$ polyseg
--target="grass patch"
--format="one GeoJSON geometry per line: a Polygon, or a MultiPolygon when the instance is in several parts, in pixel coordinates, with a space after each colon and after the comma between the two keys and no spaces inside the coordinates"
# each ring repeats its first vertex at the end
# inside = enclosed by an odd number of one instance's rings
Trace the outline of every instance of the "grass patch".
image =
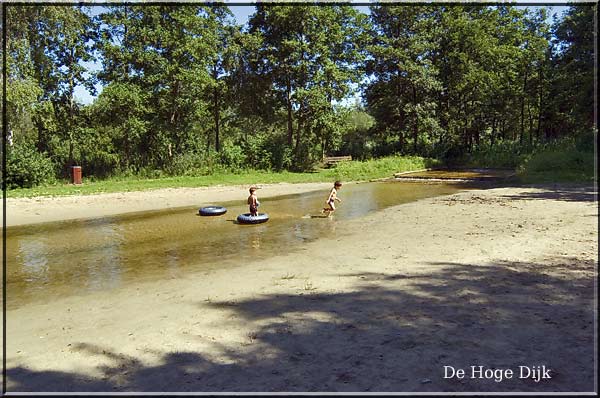
{"type": "Polygon", "coordinates": [[[411,156],[392,156],[373,160],[344,162],[340,163],[334,170],[337,179],[349,181],[350,180],[366,180],[389,177],[393,176],[394,173],[419,170],[442,165],[441,162],[434,159],[411,156]]]}

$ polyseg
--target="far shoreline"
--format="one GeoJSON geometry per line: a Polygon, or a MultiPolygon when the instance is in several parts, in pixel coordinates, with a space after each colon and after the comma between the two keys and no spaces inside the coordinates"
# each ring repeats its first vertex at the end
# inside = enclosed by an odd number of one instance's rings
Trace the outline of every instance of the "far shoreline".
{"type": "MultiPolygon", "coordinates": [[[[148,211],[154,211],[207,205],[238,200],[244,200],[248,185],[217,185],[200,187],[162,188],[134,191],[58,196],[43,196],[24,198],[6,198],[6,227],[13,227],[55,222],[88,219],[130,214],[148,211]]],[[[472,184],[464,190],[478,189],[479,185],[488,184],[492,187],[515,187],[539,189],[593,189],[597,193],[597,183],[561,182],[527,184],[503,181],[485,182],[445,179],[407,179],[403,182],[419,184],[472,184]]],[[[278,196],[303,193],[328,189],[332,182],[281,183],[256,184],[261,188],[259,196],[267,198],[278,196]]],[[[344,184],[356,184],[387,181],[401,181],[390,177],[380,179],[345,181],[344,184]]]]}
{"type": "MultiPolygon", "coordinates": [[[[87,219],[149,211],[171,209],[195,206],[204,206],[217,203],[237,200],[244,201],[246,196],[248,187],[244,185],[229,185],[192,188],[164,188],[140,191],[50,197],[6,198],[6,226],[10,227],[82,219],[87,219]]],[[[327,189],[332,183],[293,183],[259,184],[261,197],[271,197],[290,194],[294,194],[327,189]]],[[[346,182],[350,184],[359,182],[346,182]]]]}

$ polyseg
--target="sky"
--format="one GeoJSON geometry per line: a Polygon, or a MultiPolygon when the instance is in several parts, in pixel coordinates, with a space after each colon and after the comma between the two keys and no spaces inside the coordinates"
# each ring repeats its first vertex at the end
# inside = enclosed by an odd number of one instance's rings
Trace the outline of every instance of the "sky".
{"type": "MultiPolygon", "coordinates": [[[[250,15],[254,13],[255,9],[254,3],[250,5],[241,5],[229,6],[238,24],[246,24],[250,15]]],[[[83,86],[77,86],[74,93],[75,99],[79,102],[85,104],[91,103],[95,98],[83,86]]],[[[549,6],[550,10],[548,22],[552,24],[552,16],[556,14],[560,15],[569,7],[565,6],[549,6]]],[[[101,63],[97,61],[92,62],[82,62],[82,65],[92,72],[98,71],[101,67],[101,63]]],[[[101,6],[92,6],[92,15],[96,15],[102,11],[105,8],[101,6]]],[[[369,7],[364,5],[356,6],[356,8],[360,11],[367,14],[369,13],[369,7]]],[[[533,3],[540,3],[540,5],[549,5],[548,1],[543,1],[529,0],[533,3]]],[[[102,91],[102,85],[96,84],[97,95],[102,91]]],[[[517,6],[517,8],[527,8],[527,6],[517,6]]]]}

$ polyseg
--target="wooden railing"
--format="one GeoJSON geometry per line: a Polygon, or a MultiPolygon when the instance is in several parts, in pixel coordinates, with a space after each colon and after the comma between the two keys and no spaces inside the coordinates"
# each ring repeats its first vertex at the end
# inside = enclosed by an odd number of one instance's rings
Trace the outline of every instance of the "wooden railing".
{"type": "Polygon", "coordinates": [[[323,163],[326,167],[330,167],[335,165],[340,162],[345,161],[351,161],[353,157],[349,156],[336,156],[332,157],[324,157],[323,159],[323,163]]]}

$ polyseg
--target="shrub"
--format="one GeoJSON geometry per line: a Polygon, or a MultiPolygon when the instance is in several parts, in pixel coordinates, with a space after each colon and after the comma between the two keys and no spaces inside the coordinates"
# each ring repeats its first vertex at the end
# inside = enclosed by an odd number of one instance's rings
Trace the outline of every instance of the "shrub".
{"type": "Polygon", "coordinates": [[[522,180],[529,182],[538,181],[591,181],[594,177],[595,158],[593,148],[593,143],[591,143],[592,150],[590,151],[590,143],[585,141],[590,137],[581,136],[574,139],[564,139],[548,143],[527,157],[518,168],[518,173],[522,180]]]}
{"type": "Polygon", "coordinates": [[[220,162],[223,167],[231,171],[237,171],[241,170],[244,166],[246,162],[246,157],[242,148],[229,142],[225,142],[222,147],[220,151],[220,162]]]}
{"type": "MultiPolygon", "coordinates": [[[[253,169],[270,170],[272,167],[272,155],[269,149],[269,137],[265,134],[249,134],[241,144],[241,148],[244,155],[244,166],[253,169]]],[[[276,138],[272,139],[276,141],[276,138]]]]}
{"type": "Polygon", "coordinates": [[[162,170],[149,166],[141,168],[140,168],[136,176],[137,178],[148,179],[159,179],[163,177],[166,173],[162,170]]]}
{"type": "Polygon", "coordinates": [[[22,188],[30,188],[45,183],[52,183],[56,181],[54,164],[46,155],[38,152],[33,147],[22,145],[16,145],[9,148],[7,152],[6,176],[5,183],[7,189],[22,188]]]}
{"type": "Polygon", "coordinates": [[[81,163],[84,173],[89,177],[105,178],[115,174],[115,170],[117,170],[119,165],[119,158],[117,154],[111,153],[104,151],[99,151],[93,152],[91,150],[81,163]]]}
{"type": "Polygon", "coordinates": [[[594,158],[593,153],[579,151],[574,149],[560,151],[558,150],[548,150],[533,154],[520,166],[520,170],[531,172],[535,172],[564,171],[569,170],[575,172],[593,174],[594,168],[594,158]]]}
{"type": "Polygon", "coordinates": [[[596,139],[597,132],[593,130],[589,130],[585,132],[578,135],[575,140],[575,148],[579,151],[584,152],[588,152],[593,153],[594,151],[596,139]]]}
{"type": "Polygon", "coordinates": [[[172,160],[165,164],[164,169],[165,174],[171,176],[194,175],[200,174],[200,171],[206,163],[205,157],[200,154],[192,152],[189,152],[175,155],[172,160]]]}
{"type": "Polygon", "coordinates": [[[287,145],[285,136],[278,136],[264,142],[263,150],[269,154],[270,168],[277,171],[292,169],[293,159],[293,150],[287,145]]]}
{"type": "Polygon", "coordinates": [[[524,147],[517,142],[510,142],[499,142],[492,146],[486,145],[479,148],[470,155],[465,165],[469,167],[498,168],[514,168],[523,162],[525,156],[524,154],[530,151],[530,148],[524,147]]]}

